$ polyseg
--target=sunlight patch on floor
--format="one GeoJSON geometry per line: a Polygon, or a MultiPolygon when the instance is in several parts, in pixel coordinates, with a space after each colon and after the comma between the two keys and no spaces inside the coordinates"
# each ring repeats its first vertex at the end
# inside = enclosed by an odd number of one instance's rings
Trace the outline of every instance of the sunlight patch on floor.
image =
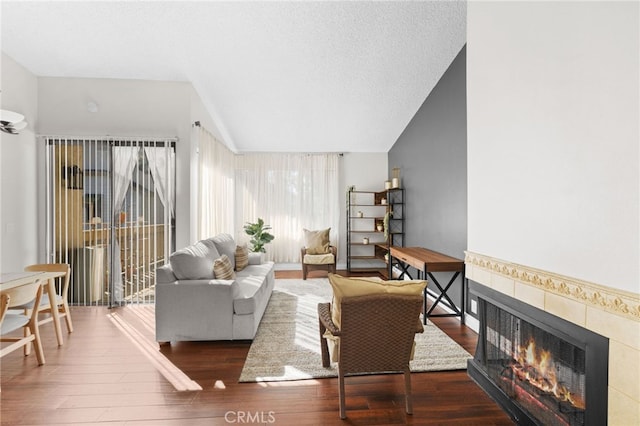
{"type": "Polygon", "coordinates": [[[174,386],[177,391],[190,391],[203,390],[199,384],[192,380],[163,355],[158,350],[157,343],[150,341],[121,316],[114,312],[106,315],[112,322],[132,343],[136,347],[140,350],[158,371],[174,386]]]}

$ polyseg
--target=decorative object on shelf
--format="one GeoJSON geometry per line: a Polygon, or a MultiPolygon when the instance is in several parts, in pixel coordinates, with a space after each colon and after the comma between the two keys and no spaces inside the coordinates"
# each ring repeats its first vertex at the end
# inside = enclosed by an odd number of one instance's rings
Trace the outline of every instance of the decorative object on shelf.
{"type": "Polygon", "coordinates": [[[271,229],[270,225],[265,225],[263,218],[258,218],[258,221],[255,223],[247,223],[244,227],[245,233],[251,237],[250,243],[252,252],[257,252],[266,253],[264,246],[272,241],[275,237],[267,231],[271,229]]]}
{"type": "Polygon", "coordinates": [[[398,168],[393,168],[392,171],[392,188],[399,188],[400,186],[400,169],[398,168]]]}
{"type": "Polygon", "coordinates": [[[363,239],[363,243],[364,245],[368,245],[369,243],[369,239],[368,237],[364,237],[363,239]]]}
{"type": "Polygon", "coordinates": [[[386,180],[384,184],[385,189],[391,189],[392,185],[392,184],[391,180],[386,180]]]}
{"type": "Polygon", "coordinates": [[[363,217],[363,213],[362,211],[358,211],[357,215],[360,219],[361,218],[363,217]]]}
{"type": "Polygon", "coordinates": [[[388,204],[387,203],[387,200],[384,198],[381,199],[381,204],[384,205],[388,204]]]}
{"type": "Polygon", "coordinates": [[[384,226],[382,224],[378,224],[377,226],[377,230],[381,232],[384,230],[384,226]]]}
{"type": "Polygon", "coordinates": [[[25,117],[21,114],[12,111],[6,110],[0,110],[0,130],[6,133],[13,134],[18,134],[20,130],[24,129],[27,125],[26,121],[24,121],[25,117]]]}

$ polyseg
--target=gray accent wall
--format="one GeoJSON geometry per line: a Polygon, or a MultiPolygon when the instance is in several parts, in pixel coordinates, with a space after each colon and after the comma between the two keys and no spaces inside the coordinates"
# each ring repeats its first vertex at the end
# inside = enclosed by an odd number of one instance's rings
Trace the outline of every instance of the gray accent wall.
{"type": "MultiPolygon", "coordinates": [[[[405,246],[421,246],[464,260],[464,251],[467,247],[467,125],[466,102],[466,45],[461,50],[388,153],[389,176],[395,167],[400,168],[401,185],[406,192],[405,246]]],[[[449,293],[456,305],[460,305],[460,280],[459,277],[449,293]]],[[[443,286],[448,282],[447,275],[435,275],[443,286]]],[[[429,285],[430,290],[435,290],[435,286],[429,285]]]]}

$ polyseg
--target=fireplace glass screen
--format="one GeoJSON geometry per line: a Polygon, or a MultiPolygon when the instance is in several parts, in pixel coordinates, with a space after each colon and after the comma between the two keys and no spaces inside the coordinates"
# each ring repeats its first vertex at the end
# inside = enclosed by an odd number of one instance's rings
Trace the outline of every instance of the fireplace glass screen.
{"type": "Polygon", "coordinates": [[[585,425],[586,394],[585,383],[586,370],[584,350],[485,301],[486,338],[484,366],[488,376],[514,403],[542,424],[555,425],[585,425]]]}

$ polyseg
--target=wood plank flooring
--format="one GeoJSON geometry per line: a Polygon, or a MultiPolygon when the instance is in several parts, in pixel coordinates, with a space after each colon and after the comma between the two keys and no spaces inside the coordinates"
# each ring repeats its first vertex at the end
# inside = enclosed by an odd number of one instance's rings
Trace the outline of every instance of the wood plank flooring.
{"type": "MultiPolygon", "coordinates": [[[[346,378],[347,421],[339,420],[337,379],[328,379],[267,383],[237,383],[250,345],[248,341],[224,342],[180,342],[161,348],[162,354],[202,387],[202,391],[177,392],[140,351],[115,325],[109,315],[115,312],[152,339],[154,332],[127,308],[72,307],[75,333],[65,335],[65,344],[58,348],[52,326],[47,324],[41,328],[47,364],[39,367],[33,354],[25,358],[20,350],[2,358],[0,370],[1,425],[152,425],[156,426],[254,424],[301,425],[514,425],[510,419],[467,375],[466,371],[419,373],[412,374],[414,413],[411,417],[404,412],[403,383],[401,375],[381,375],[346,378]]],[[[433,321],[472,354],[475,349],[477,335],[454,318],[438,318],[433,321]]],[[[300,278],[300,271],[277,272],[277,278],[300,278]]],[[[321,276],[324,272],[314,272],[312,276],[321,276]]]]}

